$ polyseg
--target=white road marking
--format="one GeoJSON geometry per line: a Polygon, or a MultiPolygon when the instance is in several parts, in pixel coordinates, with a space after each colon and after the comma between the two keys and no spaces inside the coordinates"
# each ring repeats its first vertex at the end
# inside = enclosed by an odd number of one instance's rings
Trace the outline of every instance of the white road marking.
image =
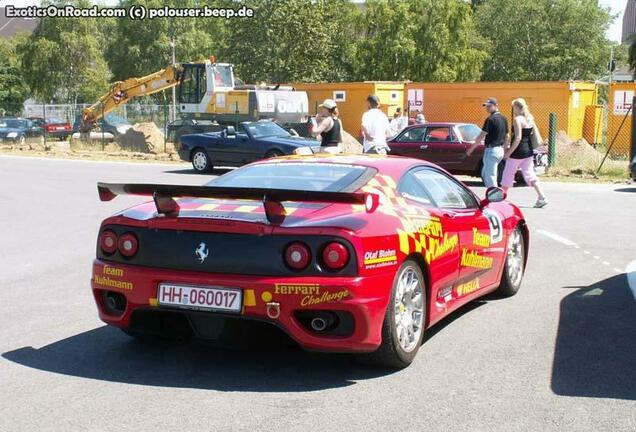
{"type": "Polygon", "coordinates": [[[583,252],[588,255],[592,253],[591,252],[586,250],[583,252]]]}
{"type": "Polygon", "coordinates": [[[538,229],[537,232],[543,235],[567,246],[576,246],[576,243],[570,240],[559,235],[546,230],[538,229]]]}
{"type": "Polygon", "coordinates": [[[606,266],[608,266],[611,264],[609,262],[605,261],[603,261],[602,264],[606,266]]]}
{"type": "Polygon", "coordinates": [[[593,256],[594,259],[598,260],[601,258],[598,256],[593,256]]]}
{"type": "Polygon", "coordinates": [[[632,292],[634,298],[636,301],[636,260],[635,260],[630,263],[627,266],[625,270],[627,278],[628,284],[632,292]]]}

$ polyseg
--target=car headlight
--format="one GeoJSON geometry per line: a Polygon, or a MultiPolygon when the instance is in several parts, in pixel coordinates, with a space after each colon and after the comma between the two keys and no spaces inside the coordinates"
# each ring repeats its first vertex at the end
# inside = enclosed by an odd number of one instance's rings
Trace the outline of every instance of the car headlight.
{"type": "Polygon", "coordinates": [[[10,132],[7,134],[7,138],[16,138],[17,136],[17,132],[10,132]]]}
{"type": "Polygon", "coordinates": [[[301,146],[303,147],[299,147],[294,150],[294,154],[299,155],[311,155],[313,154],[313,150],[308,146],[301,146]]]}

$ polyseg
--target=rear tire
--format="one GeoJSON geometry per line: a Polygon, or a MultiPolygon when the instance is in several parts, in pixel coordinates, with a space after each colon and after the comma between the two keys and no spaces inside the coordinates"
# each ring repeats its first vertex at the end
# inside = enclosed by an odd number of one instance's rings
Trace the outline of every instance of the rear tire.
{"type": "Polygon", "coordinates": [[[521,227],[518,225],[511,234],[508,240],[504,267],[500,285],[497,291],[500,296],[509,297],[515,295],[520,289],[525,267],[525,242],[521,227]]]}
{"type": "Polygon", "coordinates": [[[211,171],[213,167],[210,159],[206,151],[200,148],[196,148],[192,153],[191,161],[194,170],[198,173],[207,173],[211,171]]]}
{"type": "Polygon", "coordinates": [[[400,267],[396,274],[393,284],[390,298],[385,315],[382,331],[382,342],[378,350],[370,355],[372,363],[385,367],[399,369],[406,367],[412,363],[422,342],[426,320],[426,288],[422,271],[418,263],[412,260],[406,260],[400,267]]]}

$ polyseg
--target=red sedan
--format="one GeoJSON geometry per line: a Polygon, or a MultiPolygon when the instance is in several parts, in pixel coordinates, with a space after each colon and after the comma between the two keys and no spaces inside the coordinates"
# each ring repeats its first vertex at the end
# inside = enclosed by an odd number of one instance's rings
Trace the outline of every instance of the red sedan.
{"type": "MultiPolygon", "coordinates": [[[[483,144],[477,147],[470,157],[466,158],[465,153],[467,148],[472,145],[482,129],[478,126],[470,123],[446,123],[440,122],[412,125],[407,128],[388,142],[391,154],[423,159],[436,164],[456,175],[467,175],[480,177],[481,173],[483,152],[485,148],[483,144]]],[[[542,151],[535,151],[535,170],[542,173],[547,165],[547,154],[542,151]]]]}
{"type": "Polygon", "coordinates": [[[101,222],[91,284],[101,320],[134,336],[169,335],[173,330],[202,338],[218,338],[219,319],[258,320],[277,325],[306,349],[345,352],[368,352],[381,364],[402,368],[413,362],[426,330],[457,308],[494,290],[505,296],[516,294],[522,282],[528,247],[528,228],[520,210],[506,201],[502,189],[491,188],[483,201],[448,173],[434,165],[410,158],[350,156],[294,156],[254,162],[201,186],[138,184],[97,184],[101,200],[110,200],[121,194],[152,196],[153,200],[121,212],[101,222]]]}
{"type": "Polygon", "coordinates": [[[45,119],[41,117],[29,117],[29,119],[33,121],[35,125],[43,129],[47,136],[58,138],[62,140],[66,140],[72,133],[72,129],[71,124],[63,120],[56,118],[47,118],[45,119]]]}

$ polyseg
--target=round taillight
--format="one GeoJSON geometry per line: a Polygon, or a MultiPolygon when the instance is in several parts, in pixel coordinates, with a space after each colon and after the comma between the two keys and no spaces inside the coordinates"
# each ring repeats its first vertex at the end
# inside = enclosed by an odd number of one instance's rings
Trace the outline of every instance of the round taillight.
{"type": "Polygon", "coordinates": [[[323,250],[322,254],[322,258],[324,263],[329,269],[334,270],[339,270],[345,267],[349,260],[349,252],[346,247],[342,244],[337,242],[332,242],[327,245],[323,250]]]}
{"type": "Polygon", "coordinates": [[[307,267],[311,260],[311,252],[308,246],[300,242],[296,242],[289,245],[285,251],[284,257],[287,265],[291,268],[295,270],[301,270],[307,267]]]}
{"type": "Polygon", "coordinates": [[[102,251],[106,254],[110,254],[114,253],[117,249],[117,243],[118,241],[116,233],[110,230],[104,230],[100,235],[99,240],[99,244],[102,251]]]}
{"type": "Polygon", "coordinates": [[[138,241],[135,235],[131,233],[126,233],[119,237],[118,243],[118,247],[119,251],[123,256],[128,257],[132,257],[137,253],[138,249],[138,241]]]}

